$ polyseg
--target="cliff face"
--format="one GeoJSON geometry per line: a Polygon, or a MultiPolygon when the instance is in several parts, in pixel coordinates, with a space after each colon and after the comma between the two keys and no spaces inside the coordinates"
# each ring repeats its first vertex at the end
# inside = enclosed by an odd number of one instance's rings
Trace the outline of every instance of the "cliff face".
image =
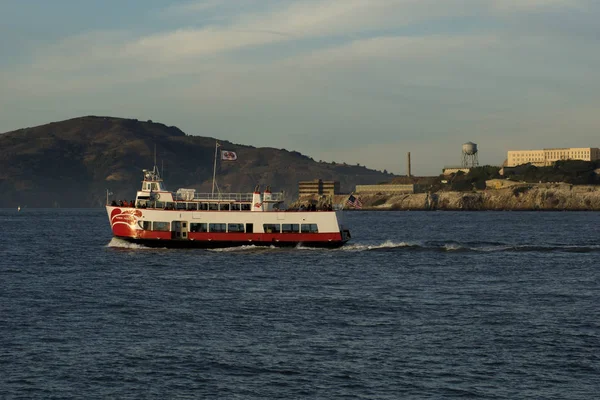
{"type": "MultiPolygon", "coordinates": [[[[88,116],[0,134],[0,207],[99,207],[105,203],[107,189],[118,199],[132,200],[140,186],[143,169],[151,169],[154,162],[154,148],[157,154],[157,163],[168,189],[174,191],[180,188],[193,188],[200,192],[211,192],[216,138],[187,135],[177,128],[154,122],[120,118],[88,116]]],[[[343,191],[351,192],[355,184],[372,184],[391,179],[392,175],[359,166],[318,162],[298,152],[272,148],[256,148],[219,139],[221,149],[237,152],[238,161],[218,162],[217,182],[221,191],[238,192],[250,192],[257,185],[269,185],[276,191],[285,191],[288,200],[297,197],[298,181],[315,179],[338,180],[343,191]]]]}
{"type": "MultiPolygon", "coordinates": [[[[594,186],[575,186],[564,184],[549,184],[547,185],[529,185],[499,189],[491,189],[475,192],[442,192],[427,194],[413,194],[388,196],[384,195],[360,196],[364,209],[379,210],[587,210],[600,211],[600,187],[594,186]]],[[[344,200],[340,198],[339,202],[344,200]]]]}

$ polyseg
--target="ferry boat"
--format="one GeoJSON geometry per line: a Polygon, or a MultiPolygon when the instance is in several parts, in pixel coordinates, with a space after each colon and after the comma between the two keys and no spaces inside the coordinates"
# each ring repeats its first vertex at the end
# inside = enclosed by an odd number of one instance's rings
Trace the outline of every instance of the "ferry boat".
{"type": "Polygon", "coordinates": [[[178,247],[222,248],[247,245],[284,247],[297,246],[335,248],[344,245],[351,237],[349,229],[342,223],[342,207],[328,207],[323,210],[309,209],[285,210],[283,203],[283,193],[272,193],[268,186],[262,193],[257,186],[252,193],[215,193],[213,187],[213,193],[196,193],[194,189],[180,189],[175,192],[167,191],[156,166],[151,170],[143,170],[142,186],[133,203],[113,201],[108,205],[108,191],[106,208],[113,234],[117,238],[150,247],[178,247]]]}

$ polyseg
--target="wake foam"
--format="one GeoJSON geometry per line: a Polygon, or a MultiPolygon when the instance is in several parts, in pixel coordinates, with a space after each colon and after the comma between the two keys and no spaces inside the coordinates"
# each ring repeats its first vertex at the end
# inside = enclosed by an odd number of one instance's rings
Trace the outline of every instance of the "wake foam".
{"type": "Polygon", "coordinates": [[[581,253],[600,252],[600,245],[583,246],[579,245],[556,244],[548,245],[511,244],[503,243],[483,243],[437,242],[414,243],[408,242],[396,242],[389,240],[378,244],[373,244],[353,243],[340,248],[341,251],[359,252],[366,251],[419,251],[442,252],[454,253],[457,252],[483,252],[487,253],[494,252],[564,252],[581,253]]]}
{"type": "MultiPolygon", "coordinates": [[[[249,245],[210,249],[205,250],[218,253],[236,253],[240,252],[259,253],[294,251],[342,251],[349,252],[380,251],[384,252],[415,251],[456,253],[457,252],[483,252],[487,253],[500,252],[516,253],[521,252],[554,252],[577,253],[589,253],[600,252],[600,245],[582,245],[560,244],[537,245],[525,244],[513,244],[494,242],[467,242],[463,243],[454,241],[444,242],[398,242],[391,240],[387,240],[380,243],[351,243],[336,249],[328,249],[298,245],[294,247],[282,247],[249,245]]],[[[129,242],[125,240],[113,237],[105,247],[127,249],[153,249],[143,245],[129,242]]]]}
{"type": "Polygon", "coordinates": [[[257,252],[264,251],[277,250],[276,246],[266,246],[246,245],[238,246],[221,248],[205,249],[212,252],[226,252],[224,253],[233,252],[257,252]]]}
{"type": "Polygon", "coordinates": [[[110,242],[105,246],[108,247],[116,248],[133,249],[151,249],[148,247],[144,246],[140,244],[132,243],[125,240],[113,237],[110,242]]]}
{"type": "Polygon", "coordinates": [[[355,243],[343,246],[338,250],[347,251],[365,251],[382,250],[386,250],[404,248],[418,248],[422,246],[416,243],[400,242],[394,242],[389,240],[379,244],[365,244],[355,243]]]}

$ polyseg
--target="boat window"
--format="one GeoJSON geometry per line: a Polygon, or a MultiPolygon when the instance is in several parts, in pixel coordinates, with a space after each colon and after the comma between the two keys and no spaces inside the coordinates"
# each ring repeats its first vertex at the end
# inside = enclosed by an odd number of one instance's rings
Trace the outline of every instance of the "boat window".
{"type": "Polygon", "coordinates": [[[153,222],[152,223],[152,230],[155,231],[169,231],[170,229],[170,223],[168,222],[159,222],[155,221],[153,222]]]}
{"type": "Polygon", "coordinates": [[[177,202],[176,204],[176,208],[179,210],[186,210],[186,203],[181,202],[177,202]]]}
{"type": "Polygon", "coordinates": [[[187,203],[187,210],[197,210],[197,205],[199,204],[195,203],[187,203]]]}
{"type": "Polygon", "coordinates": [[[144,230],[151,230],[151,221],[139,221],[139,223],[140,227],[144,230]]]}
{"type": "Polygon", "coordinates": [[[228,203],[222,203],[224,204],[220,204],[220,210],[228,211],[229,209],[230,208],[228,203]]]}
{"type": "Polygon", "coordinates": [[[280,225],[278,224],[263,224],[263,228],[265,233],[280,233],[280,225]]]}
{"type": "Polygon", "coordinates": [[[236,203],[232,203],[234,204],[231,204],[231,210],[235,211],[239,211],[240,209],[240,204],[236,203]]]}
{"type": "Polygon", "coordinates": [[[251,209],[250,204],[246,203],[242,204],[241,205],[241,210],[246,211],[250,211],[251,209]]]}
{"type": "Polygon", "coordinates": [[[297,233],[300,231],[300,227],[299,224],[282,224],[282,233],[297,233]]]}
{"type": "Polygon", "coordinates": [[[209,203],[209,210],[218,210],[219,208],[219,204],[217,203],[209,203]]]}
{"type": "Polygon", "coordinates": [[[205,223],[190,223],[190,232],[207,232],[207,224],[205,223]]]}
{"type": "Polygon", "coordinates": [[[228,226],[228,232],[244,232],[244,224],[238,223],[229,223],[228,226]]]}
{"type": "Polygon", "coordinates": [[[164,208],[165,204],[164,202],[156,201],[154,207],[155,208],[164,208]]]}
{"type": "Polygon", "coordinates": [[[209,231],[212,232],[226,232],[226,230],[227,224],[223,223],[210,223],[209,226],[209,231]]]}
{"type": "Polygon", "coordinates": [[[165,209],[172,210],[176,209],[175,208],[175,203],[171,202],[167,202],[165,206],[165,209]]]}
{"type": "Polygon", "coordinates": [[[199,210],[208,210],[208,204],[206,203],[200,203],[199,206],[199,210]]]}
{"type": "Polygon", "coordinates": [[[151,190],[156,191],[158,191],[159,187],[158,187],[157,183],[151,183],[151,190]]]}
{"type": "Polygon", "coordinates": [[[318,233],[318,229],[317,224],[301,224],[301,232],[304,233],[318,233]]]}

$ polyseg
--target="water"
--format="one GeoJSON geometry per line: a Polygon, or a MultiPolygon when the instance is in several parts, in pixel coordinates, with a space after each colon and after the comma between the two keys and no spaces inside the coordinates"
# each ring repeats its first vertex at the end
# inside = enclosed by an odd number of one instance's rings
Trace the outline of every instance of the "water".
{"type": "Polygon", "coordinates": [[[0,210],[2,232],[0,268],[0,398],[215,398],[248,399],[297,398],[323,399],[474,398],[490,399],[595,398],[600,388],[600,274],[598,266],[600,213],[550,213],[348,212],[354,240],[341,250],[246,248],[215,251],[144,249],[112,239],[104,210],[0,210]]]}

